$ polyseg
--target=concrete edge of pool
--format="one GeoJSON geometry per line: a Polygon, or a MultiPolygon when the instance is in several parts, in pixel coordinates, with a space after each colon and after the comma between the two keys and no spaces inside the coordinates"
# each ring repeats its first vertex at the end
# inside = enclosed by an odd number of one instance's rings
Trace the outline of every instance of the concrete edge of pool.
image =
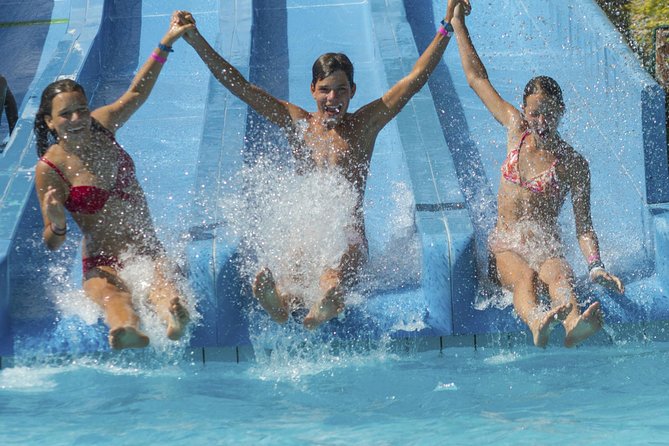
{"type": "MultiPolygon", "coordinates": [[[[387,353],[403,356],[426,352],[447,353],[461,351],[477,351],[490,350],[507,351],[511,349],[525,348],[529,351],[549,353],[558,349],[566,349],[560,343],[561,336],[554,336],[545,350],[536,349],[533,345],[529,331],[519,332],[471,335],[410,337],[389,339],[377,348],[387,353]]],[[[602,346],[622,345],[635,342],[639,343],[669,342],[669,321],[654,321],[648,322],[607,326],[583,345],[574,349],[602,346]]],[[[257,360],[253,345],[241,345],[232,347],[184,347],[177,356],[170,356],[170,362],[176,358],[180,363],[203,364],[212,362],[221,363],[247,363],[257,360]]],[[[41,364],[61,364],[89,356],[99,359],[112,357],[120,353],[113,352],[66,355],[60,354],[49,357],[22,357],[19,361],[13,356],[0,356],[0,370],[37,362],[41,364]]],[[[264,348],[263,353],[271,356],[272,350],[264,348]]],[[[342,344],[341,349],[345,351],[351,344],[342,344]]],[[[369,351],[373,348],[355,350],[369,351]]],[[[555,328],[559,332],[561,328],[555,328]]],[[[360,347],[358,343],[354,347],[360,347]]]]}

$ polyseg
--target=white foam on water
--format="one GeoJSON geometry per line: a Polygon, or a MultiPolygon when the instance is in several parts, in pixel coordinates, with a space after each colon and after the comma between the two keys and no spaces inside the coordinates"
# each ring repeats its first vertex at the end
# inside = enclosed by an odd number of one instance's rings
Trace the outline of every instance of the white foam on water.
{"type": "Polygon", "coordinates": [[[432,390],[435,391],[457,391],[458,389],[457,385],[453,382],[447,383],[438,382],[437,386],[432,390]]]}
{"type": "Polygon", "coordinates": [[[26,392],[46,392],[50,391],[56,387],[56,381],[52,378],[63,370],[55,367],[11,367],[0,370],[0,389],[5,390],[21,391],[26,392]]]}
{"type": "MultiPolygon", "coordinates": [[[[130,250],[119,257],[124,266],[119,275],[131,292],[133,299],[133,305],[140,319],[140,329],[150,337],[150,349],[166,353],[170,351],[176,354],[178,350],[183,350],[188,344],[190,337],[189,332],[179,341],[171,341],[166,336],[166,324],[158,315],[154,306],[149,299],[149,295],[154,275],[154,263],[149,257],[136,255],[130,250]]],[[[94,301],[87,296],[79,284],[74,284],[63,266],[53,265],[49,267],[50,281],[59,285],[53,288],[58,291],[51,296],[62,318],[78,317],[87,325],[92,326],[105,319],[103,311],[94,301]]],[[[191,327],[195,325],[200,317],[195,307],[195,299],[185,283],[185,279],[178,277],[174,277],[185,299],[185,304],[191,315],[192,322],[191,327]]],[[[90,336],[92,332],[83,335],[90,336]]]]}

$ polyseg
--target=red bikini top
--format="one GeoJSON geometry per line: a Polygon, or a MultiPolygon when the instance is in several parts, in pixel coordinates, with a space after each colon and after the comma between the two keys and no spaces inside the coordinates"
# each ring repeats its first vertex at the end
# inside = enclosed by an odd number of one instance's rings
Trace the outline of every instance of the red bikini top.
{"type": "Polygon", "coordinates": [[[116,183],[110,191],[96,186],[86,185],[73,186],[60,169],[52,162],[42,156],[38,159],[51,167],[63,180],[69,186],[69,195],[63,206],[72,213],[93,214],[98,212],[103,208],[111,196],[116,197],[122,200],[132,200],[133,196],[123,191],[131,184],[135,176],[135,168],[133,160],[130,156],[116,141],[111,134],[110,137],[119,151],[117,168],[116,183]]]}

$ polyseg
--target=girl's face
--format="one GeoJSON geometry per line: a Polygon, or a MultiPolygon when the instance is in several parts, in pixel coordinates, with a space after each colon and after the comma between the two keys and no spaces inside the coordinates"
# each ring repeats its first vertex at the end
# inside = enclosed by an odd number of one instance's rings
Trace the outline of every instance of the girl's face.
{"type": "Polygon", "coordinates": [[[355,92],[355,85],[352,88],[344,71],[339,70],[311,85],[311,92],[317,104],[318,110],[323,116],[325,123],[335,125],[339,123],[345,115],[351,100],[355,92]]]}
{"type": "Polygon", "coordinates": [[[87,102],[85,95],[78,91],[60,93],[55,96],[52,101],[51,115],[46,115],[45,120],[50,130],[55,131],[60,141],[77,142],[90,135],[91,117],[87,102]]]}
{"type": "Polygon", "coordinates": [[[531,132],[536,136],[543,140],[550,138],[556,134],[559,121],[562,115],[562,108],[558,102],[553,98],[541,92],[527,96],[523,110],[525,119],[531,132]]]}

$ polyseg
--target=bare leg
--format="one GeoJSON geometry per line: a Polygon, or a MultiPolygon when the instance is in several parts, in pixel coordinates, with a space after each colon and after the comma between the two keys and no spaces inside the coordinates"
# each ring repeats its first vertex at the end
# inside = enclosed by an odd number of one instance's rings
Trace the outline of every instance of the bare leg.
{"type": "Polygon", "coordinates": [[[542,348],[546,346],[551,332],[556,323],[563,321],[571,309],[570,305],[566,304],[554,306],[547,312],[541,312],[537,300],[534,279],[536,274],[522,258],[513,252],[507,251],[495,254],[497,269],[503,286],[513,291],[513,297],[514,309],[519,316],[528,326],[532,333],[535,346],[542,348]]]}
{"type": "Polygon", "coordinates": [[[579,317],[564,323],[566,332],[565,343],[565,347],[572,347],[593,335],[595,333],[600,330],[603,324],[602,320],[603,316],[599,302],[593,302],[579,317]]]}
{"type": "Polygon", "coordinates": [[[157,261],[155,265],[154,276],[154,280],[148,297],[155,307],[158,314],[167,325],[166,335],[171,340],[179,340],[185,333],[190,320],[190,315],[183,302],[177,283],[169,277],[165,269],[166,267],[164,261],[157,261]]]}
{"type": "Polygon", "coordinates": [[[573,275],[570,265],[563,259],[548,259],[542,266],[540,272],[540,279],[548,285],[551,300],[555,305],[569,303],[570,309],[563,323],[566,333],[565,340],[565,346],[572,347],[586,339],[601,329],[602,325],[602,314],[599,302],[594,303],[581,315],[578,304],[573,288],[573,275]]]}
{"type": "Polygon", "coordinates": [[[320,301],[313,305],[303,322],[306,328],[311,329],[315,329],[323,323],[328,321],[340,314],[345,309],[344,294],[342,288],[344,285],[348,286],[354,283],[357,279],[357,274],[364,263],[366,258],[366,246],[362,245],[351,244],[343,255],[337,269],[329,269],[324,272],[320,279],[320,287],[323,293],[323,297],[320,301]]]}
{"type": "Polygon", "coordinates": [[[259,301],[261,305],[274,321],[281,323],[285,323],[288,318],[288,303],[286,298],[279,291],[271,271],[267,268],[263,268],[256,276],[253,285],[253,294],[259,301]]]}
{"type": "Polygon", "coordinates": [[[89,272],[83,286],[86,294],[104,310],[106,323],[110,327],[109,336],[109,342],[112,349],[141,348],[149,346],[149,337],[139,330],[139,319],[132,305],[132,297],[123,283],[112,268],[106,267],[98,267],[89,272]]]}
{"type": "Polygon", "coordinates": [[[323,323],[335,317],[345,309],[343,293],[340,286],[341,280],[339,271],[333,269],[329,269],[321,276],[320,283],[320,287],[324,294],[323,298],[318,302],[313,305],[303,322],[304,326],[312,331],[323,323]]]}

